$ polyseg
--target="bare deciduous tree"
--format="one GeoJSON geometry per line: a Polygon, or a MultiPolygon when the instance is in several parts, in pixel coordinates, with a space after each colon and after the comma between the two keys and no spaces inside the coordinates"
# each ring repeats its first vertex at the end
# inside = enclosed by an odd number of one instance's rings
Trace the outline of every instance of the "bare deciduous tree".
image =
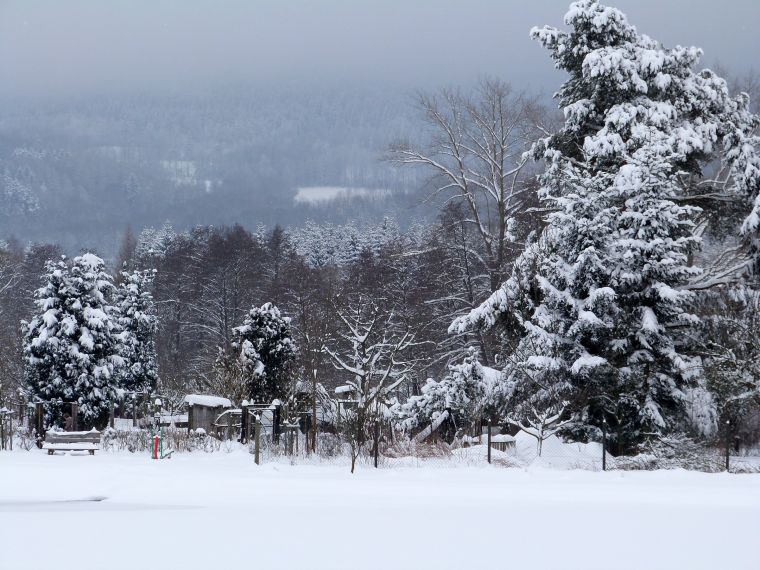
{"type": "Polygon", "coordinates": [[[487,273],[491,292],[497,289],[507,274],[509,263],[521,250],[516,233],[517,219],[528,207],[535,189],[528,167],[529,159],[524,155],[538,131],[534,124],[538,108],[536,102],[522,94],[515,94],[509,84],[499,80],[487,79],[481,81],[475,96],[471,97],[446,88],[435,95],[420,94],[417,103],[429,128],[429,141],[420,145],[404,142],[392,145],[389,157],[395,164],[425,167],[434,174],[435,188],[429,197],[465,203],[468,215],[466,221],[477,229],[481,247],[471,252],[480,262],[487,273]]]}
{"type": "Polygon", "coordinates": [[[523,417],[517,418],[508,417],[506,421],[537,440],[537,454],[541,457],[543,442],[556,434],[573,423],[571,419],[562,417],[569,404],[567,400],[559,400],[547,405],[538,406],[531,404],[525,406],[523,417]]]}
{"type": "Polygon", "coordinates": [[[403,382],[414,364],[402,356],[413,344],[413,336],[407,331],[398,332],[394,324],[394,312],[381,312],[375,304],[361,296],[345,310],[336,312],[345,329],[338,334],[344,343],[342,347],[323,347],[336,369],[347,373],[348,377],[345,383],[353,394],[352,408],[346,410],[343,420],[348,429],[344,430],[352,452],[351,472],[367,438],[369,426],[378,421],[391,393],[403,382]]]}

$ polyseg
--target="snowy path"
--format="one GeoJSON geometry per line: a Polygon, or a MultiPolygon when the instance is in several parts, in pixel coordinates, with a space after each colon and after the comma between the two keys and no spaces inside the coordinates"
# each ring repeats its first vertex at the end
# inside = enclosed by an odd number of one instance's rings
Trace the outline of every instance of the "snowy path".
{"type": "Polygon", "coordinates": [[[37,452],[0,453],[0,568],[5,569],[110,570],[156,567],[188,570],[235,567],[279,569],[385,569],[510,568],[721,569],[758,569],[758,557],[749,552],[760,534],[760,476],[668,472],[646,473],[609,473],[507,470],[498,468],[414,469],[374,470],[364,466],[352,477],[345,466],[255,465],[247,453],[178,455],[170,461],[154,462],[142,455],[104,453],[94,456],[50,456],[37,452]],[[87,531],[86,550],[71,552],[71,545],[82,545],[76,530],[87,531]]]}

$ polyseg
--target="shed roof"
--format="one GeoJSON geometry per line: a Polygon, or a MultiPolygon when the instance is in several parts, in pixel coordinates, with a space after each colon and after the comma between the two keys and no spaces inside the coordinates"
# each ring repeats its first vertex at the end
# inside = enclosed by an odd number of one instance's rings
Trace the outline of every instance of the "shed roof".
{"type": "Polygon", "coordinates": [[[229,399],[217,396],[193,394],[185,395],[183,402],[189,405],[196,405],[208,407],[220,407],[229,408],[233,406],[229,399]]]}

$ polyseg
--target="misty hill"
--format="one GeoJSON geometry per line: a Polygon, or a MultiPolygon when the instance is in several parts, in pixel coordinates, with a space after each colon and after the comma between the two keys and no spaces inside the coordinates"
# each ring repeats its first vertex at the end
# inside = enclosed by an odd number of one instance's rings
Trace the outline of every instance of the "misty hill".
{"type": "Polygon", "coordinates": [[[409,209],[422,182],[413,171],[397,169],[379,159],[390,140],[413,133],[416,124],[409,93],[396,90],[317,88],[236,86],[203,93],[159,94],[83,98],[65,103],[6,103],[0,119],[0,238],[14,236],[24,241],[55,241],[70,249],[96,245],[105,255],[113,251],[127,224],[136,229],[169,221],[178,229],[199,224],[299,224],[308,218],[338,222],[354,218],[377,219],[390,214],[401,222],[424,214],[420,209],[409,209]]]}

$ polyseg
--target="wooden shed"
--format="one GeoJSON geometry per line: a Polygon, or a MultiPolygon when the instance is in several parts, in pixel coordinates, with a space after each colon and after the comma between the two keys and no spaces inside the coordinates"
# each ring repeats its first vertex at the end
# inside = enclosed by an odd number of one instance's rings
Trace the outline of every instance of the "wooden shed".
{"type": "Polygon", "coordinates": [[[187,405],[188,416],[187,421],[187,426],[189,431],[202,429],[209,433],[213,433],[213,425],[216,418],[225,410],[232,408],[232,404],[229,399],[217,396],[207,395],[191,394],[184,397],[183,403],[187,405]]]}
{"type": "MultiPolygon", "coordinates": [[[[491,447],[500,451],[507,452],[514,452],[516,441],[514,437],[507,434],[492,434],[491,441],[491,447]]],[[[487,432],[479,436],[471,436],[465,435],[461,440],[463,447],[468,447],[478,445],[486,445],[488,441],[487,432]]]]}

